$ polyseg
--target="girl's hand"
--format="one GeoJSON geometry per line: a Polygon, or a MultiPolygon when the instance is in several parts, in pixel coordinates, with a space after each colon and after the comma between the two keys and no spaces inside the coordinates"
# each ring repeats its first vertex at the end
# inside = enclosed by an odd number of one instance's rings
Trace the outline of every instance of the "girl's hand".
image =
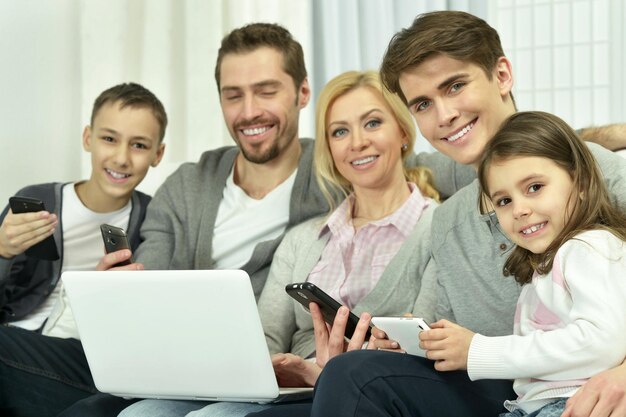
{"type": "Polygon", "coordinates": [[[439,371],[467,370],[467,361],[470,344],[475,333],[447,320],[441,320],[430,325],[431,330],[422,331],[420,334],[420,347],[426,350],[427,358],[436,361],[435,365],[435,369],[439,371]]]}

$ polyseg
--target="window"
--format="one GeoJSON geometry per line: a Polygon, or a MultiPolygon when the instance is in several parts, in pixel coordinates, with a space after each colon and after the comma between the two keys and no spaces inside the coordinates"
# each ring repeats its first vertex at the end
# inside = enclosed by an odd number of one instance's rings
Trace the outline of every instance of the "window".
{"type": "Polygon", "coordinates": [[[623,80],[626,37],[622,24],[626,13],[626,9],[621,1],[611,0],[503,0],[496,2],[490,2],[489,21],[499,31],[505,52],[512,62],[515,80],[514,93],[519,110],[542,110],[556,114],[576,128],[620,122],[626,122],[624,100],[626,85],[623,80]]]}

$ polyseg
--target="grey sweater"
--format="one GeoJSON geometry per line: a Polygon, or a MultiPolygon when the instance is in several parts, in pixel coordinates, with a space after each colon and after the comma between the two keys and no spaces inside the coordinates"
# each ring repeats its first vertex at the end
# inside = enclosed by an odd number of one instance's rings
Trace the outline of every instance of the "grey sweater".
{"type": "MultiPolygon", "coordinates": [[[[307,281],[308,275],[319,260],[329,238],[330,234],[318,237],[325,218],[314,218],[292,229],[285,237],[275,254],[268,280],[259,301],[259,311],[269,348],[271,353],[289,352],[306,357],[315,351],[315,343],[312,321],[309,313],[285,293],[285,286],[291,283],[307,281]]],[[[399,315],[410,312],[431,321],[436,301],[436,287],[434,279],[427,281],[421,276],[434,277],[434,274],[425,274],[426,270],[431,267],[430,258],[430,226],[436,203],[432,202],[422,215],[411,233],[387,266],[376,285],[369,294],[351,310],[357,315],[366,311],[379,316],[399,315]]]]}
{"type": "MultiPolygon", "coordinates": [[[[478,208],[479,188],[477,180],[470,185],[461,190],[438,208],[434,214],[432,226],[433,258],[436,265],[438,285],[438,299],[437,318],[446,318],[472,330],[488,336],[512,335],[516,303],[521,288],[512,277],[504,277],[502,272],[504,264],[514,245],[501,230],[494,213],[481,215],[478,208]]],[[[626,159],[595,144],[588,143],[602,171],[614,203],[626,211],[626,159]]]]}

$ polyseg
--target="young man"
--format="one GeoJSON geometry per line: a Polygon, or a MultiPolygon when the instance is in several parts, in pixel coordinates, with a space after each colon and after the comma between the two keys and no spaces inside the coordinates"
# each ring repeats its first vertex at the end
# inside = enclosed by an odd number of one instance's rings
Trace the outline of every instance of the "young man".
{"type": "Polygon", "coordinates": [[[106,223],[127,229],[131,247],[136,248],[140,243],[139,228],[144,219],[150,197],[135,190],[151,166],[157,166],[162,158],[165,146],[162,142],[167,124],[167,117],[163,106],[156,96],[139,84],[129,83],[115,86],[101,93],[94,103],[90,123],[84,130],[82,140],[84,149],[91,154],[92,171],[89,180],[72,183],[51,183],[29,186],[19,191],[16,195],[40,199],[48,211],[33,213],[15,214],[7,206],[0,216],[0,321],[6,326],[0,326],[0,413],[4,416],[53,416],[77,400],[95,392],[93,383],[60,276],[66,270],[92,269],[104,251],[99,225],[106,223]],[[48,236],[53,236],[61,258],[54,261],[39,259],[26,253],[27,249],[48,236]]]}
{"type": "MultiPolygon", "coordinates": [[[[511,91],[513,83],[511,64],[504,55],[497,32],[482,20],[463,12],[435,12],[419,16],[410,28],[402,31],[393,38],[385,55],[381,70],[386,85],[404,99],[413,114],[422,133],[436,149],[460,163],[476,167],[484,147],[504,120],[516,111],[511,91]]],[[[312,412],[312,416],[461,416],[494,416],[503,411],[503,401],[514,397],[510,381],[470,381],[465,372],[438,372],[445,369],[445,363],[432,362],[415,356],[373,351],[358,351],[339,356],[328,364],[318,381],[312,412]]],[[[496,218],[488,204],[479,204],[478,184],[474,183],[456,193],[435,212],[432,227],[433,251],[439,285],[437,317],[449,319],[475,331],[491,336],[511,334],[519,288],[511,277],[503,277],[502,268],[513,245],[500,230],[496,218]]],[[[626,160],[596,145],[590,144],[616,202],[626,210],[626,160]]],[[[336,326],[331,330],[329,345],[342,346],[343,328],[336,326]]],[[[268,411],[259,415],[288,415],[284,409],[282,413],[268,411]]],[[[621,143],[626,141],[626,133],[622,129],[621,143]]],[[[380,347],[392,347],[389,341],[380,347]]],[[[426,343],[427,349],[437,348],[426,343]]],[[[437,354],[429,353],[432,360],[437,354]]]]}

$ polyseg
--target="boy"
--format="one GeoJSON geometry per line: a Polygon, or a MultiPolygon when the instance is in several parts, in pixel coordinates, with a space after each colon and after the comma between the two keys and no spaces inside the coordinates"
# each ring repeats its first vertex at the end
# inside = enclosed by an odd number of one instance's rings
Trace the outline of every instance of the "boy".
{"type": "Polygon", "coordinates": [[[92,269],[102,255],[103,245],[99,225],[105,223],[127,229],[131,247],[136,248],[140,242],[139,231],[150,197],[135,190],[151,166],[157,166],[162,159],[165,146],[162,142],[167,124],[167,117],[162,104],[151,92],[138,84],[127,83],[115,86],[103,92],[94,102],[90,125],[84,128],[82,140],[84,149],[91,154],[92,171],[89,180],[72,183],[52,183],[29,186],[19,191],[17,195],[41,199],[48,211],[34,213],[14,214],[6,207],[0,217],[0,322],[9,326],[0,326],[0,415],[36,416],[55,415],[73,402],[95,391],[60,277],[64,270],[92,269]],[[42,260],[26,255],[24,251],[50,235],[54,236],[61,259],[54,261],[42,260]],[[73,375],[71,385],[66,375],[73,375]]]}

